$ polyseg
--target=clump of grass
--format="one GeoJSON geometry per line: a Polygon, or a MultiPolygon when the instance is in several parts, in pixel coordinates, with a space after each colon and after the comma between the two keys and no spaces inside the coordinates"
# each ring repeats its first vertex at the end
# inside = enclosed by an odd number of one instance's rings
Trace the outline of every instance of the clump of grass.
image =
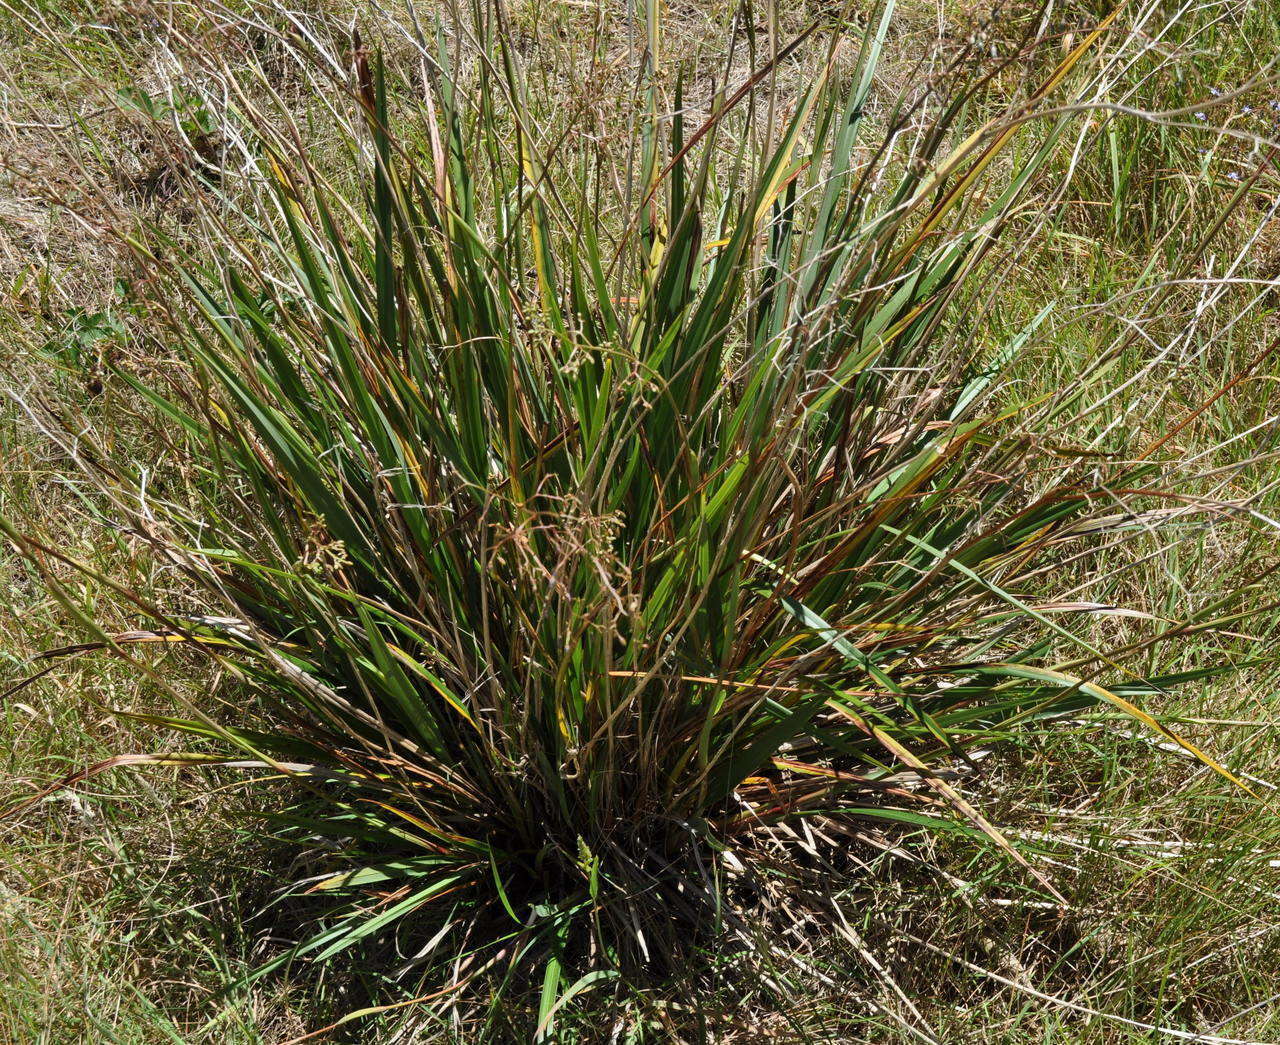
{"type": "MultiPolygon", "coordinates": [[[[709,940],[753,940],[747,911],[807,876],[780,831],[807,819],[843,825],[859,818],[956,834],[988,846],[1051,896],[1054,887],[956,786],[970,748],[1017,740],[1027,725],[1109,704],[1230,776],[1135,705],[1140,696],[1213,669],[1156,680],[1124,669],[1123,656],[1211,625],[1235,593],[1169,631],[1105,653],[1059,621],[1102,607],[1045,600],[1053,575],[1153,524],[1137,512],[1162,496],[1158,443],[1132,459],[1072,449],[1091,412],[1092,373],[1045,399],[1022,403],[1000,380],[1035,337],[1036,324],[994,350],[976,346],[966,315],[998,272],[991,250],[1026,200],[1071,116],[1057,114],[1030,152],[1010,149],[1023,119],[1063,84],[1099,35],[1089,34],[994,123],[968,123],[978,86],[950,79],[885,106],[873,95],[891,4],[847,53],[836,46],[758,146],[738,114],[796,45],[698,103],[706,116],[687,122],[689,82],[660,68],[651,10],[643,98],[624,179],[567,133],[544,135],[498,9],[479,14],[468,72],[443,47],[428,49],[426,102],[399,101],[377,55],[356,43],[337,123],[360,180],[344,187],[291,124],[272,122],[248,87],[228,112],[260,198],[222,177],[205,179],[210,250],[200,254],[157,231],[132,241],[193,380],[165,386],[122,373],[160,418],[157,436],[194,455],[205,473],[188,498],[166,493],[69,423],[67,446],[98,485],[103,512],[188,583],[193,605],[158,606],[120,589],[149,618],[147,630],[101,639],[126,656],[131,643],[182,642],[207,654],[254,695],[232,719],[201,709],[156,721],[199,738],[202,752],[121,755],[62,783],[120,764],[220,765],[289,780],[292,799],[269,819],[310,854],[287,891],[311,896],[313,931],[258,972],[383,946],[394,968],[458,990],[478,979],[541,977],[540,1034],[567,998],[614,978],[671,970],[709,940]]],[[[41,564],[60,553],[6,523],[7,535],[41,564]]]]}

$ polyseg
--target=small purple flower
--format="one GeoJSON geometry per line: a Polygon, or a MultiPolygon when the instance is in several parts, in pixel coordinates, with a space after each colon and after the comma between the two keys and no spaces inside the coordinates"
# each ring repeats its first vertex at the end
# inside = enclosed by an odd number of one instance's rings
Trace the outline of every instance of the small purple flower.
{"type": "Polygon", "coordinates": [[[1213,88],[1210,88],[1210,92],[1211,96],[1215,97],[1221,97],[1222,91],[1214,86],[1213,88]]]}
{"type": "Polygon", "coordinates": [[[1196,112],[1194,115],[1197,120],[1203,121],[1207,121],[1207,115],[1203,112],[1196,112]]]}

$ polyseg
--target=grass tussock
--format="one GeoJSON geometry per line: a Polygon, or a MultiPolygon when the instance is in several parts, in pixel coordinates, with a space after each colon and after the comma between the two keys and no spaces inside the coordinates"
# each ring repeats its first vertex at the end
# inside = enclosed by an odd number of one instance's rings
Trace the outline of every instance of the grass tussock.
{"type": "MultiPolygon", "coordinates": [[[[5,537],[89,640],[44,651],[42,675],[95,650],[113,650],[162,697],[156,707],[115,711],[178,742],[92,761],[8,809],[28,817],[45,796],[122,767],[216,768],[272,838],[271,947],[248,958],[232,989],[364,966],[366,998],[334,998],[330,1029],[405,1011],[473,1039],[571,1038],[590,999],[641,1041],[693,1025],[720,1041],[743,1029],[711,1002],[662,1008],[662,984],[762,978],[780,1011],[799,974],[830,985],[812,941],[833,938],[870,984],[863,1008],[897,1032],[946,1039],[913,978],[938,958],[1038,996],[1020,959],[996,973],[971,941],[1002,933],[993,915],[961,945],[916,927],[877,928],[850,898],[920,874],[911,848],[958,854],[972,869],[941,876],[952,895],[981,895],[1059,919],[1039,926],[1049,954],[1088,951],[1048,851],[1098,852],[1090,831],[1027,826],[984,767],[1042,766],[1055,735],[1100,717],[1147,758],[1179,759],[1242,803],[1266,788],[1195,723],[1172,723],[1150,706],[1176,688],[1271,664],[1255,643],[1269,625],[1271,560],[1261,553],[1202,592],[1159,607],[1118,604],[1137,570],[1233,523],[1263,550],[1262,491],[1247,478],[1274,448],[1217,461],[1230,436],[1192,445],[1233,390],[1269,372],[1273,343],[1249,344],[1227,379],[1149,427],[1132,395],[1168,361],[1140,349],[1195,302],[1187,290],[1252,197],[1198,182],[1178,206],[1217,209],[1192,237],[1162,235],[1155,211],[1125,209],[1149,130],[1130,149],[1098,119],[1124,76],[1141,69],[1140,90],[1163,82],[1161,7],[1111,13],[1044,47],[1042,18],[1011,22],[1013,58],[989,58],[980,36],[887,85],[882,65],[900,15],[889,2],[855,26],[804,19],[791,37],[737,22],[715,67],[673,56],[657,4],[635,17],[630,94],[557,105],[554,79],[501,4],[405,22],[405,36],[377,43],[307,32],[282,8],[222,13],[179,36],[181,77],[163,98],[132,86],[117,96],[128,121],[155,128],[153,164],[98,197],[99,215],[133,270],[111,311],[69,313],[43,353],[118,395],[132,430],[160,450],[158,466],[68,398],[24,385],[13,401],[62,457],[78,509],[107,525],[163,585],[105,572],[10,511],[0,515],[5,537]],[[1074,336],[1094,312],[1018,300],[1019,277],[1038,249],[1065,241],[1086,255],[1100,229],[1168,264],[1133,278],[1110,342],[1045,366],[1046,341],[1074,336]],[[1071,205],[1077,167],[1110,173],[1116,204],[1081,223],[1071,205]],[[164,666],[180,656],[219,697],[191,696],[164,666]],[[127,609],[128,629],[78,596],[88,582],[127,609]],[[109,352],[133,324],[151,330],[148,357],[109,352]],[[884,960],[885,937],[919,948],[915,975],[884,960]],[[144,221],[120,213],[122,197],[147,200],[144,221]]],[[[1034,793],[1086,797],[1116,772],[1116,754],[1090,747],[1034,793]]],[[[1066,1010],[1142,1028],[1147,1020],[1078,1004],[1066,1010]]],[[[596,34],[591,67],[620,67],[596,34]]],[[[1225,327],[1254,316],[1261,289],[1225,327]]]]}

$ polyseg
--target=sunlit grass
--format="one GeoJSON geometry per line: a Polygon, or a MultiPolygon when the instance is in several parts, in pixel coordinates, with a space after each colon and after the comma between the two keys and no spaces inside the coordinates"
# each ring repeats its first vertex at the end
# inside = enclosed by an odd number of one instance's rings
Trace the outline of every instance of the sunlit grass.
{"type": "MultiPolygon", "coordinates": [[[[498,1035],[552,1027],[603,994],[615,998],[758,943],[784,910],[836,924],[857,907],[850,895],[821,895],[845,838],[928,839],[981,868],[970,888],[1014,904],[1078,906],[1039,835],[982,775],[991,749],[1034,764],[1062,748],[1102,794],[1120,756],[1060,734],[1102,707],[1161,767],[1183,755],[1234,804],[1254,802],[1241,753],[1196,723],[1159,725],[1144,708],[1237,662],[1247,615],[1266,602],[1249,570],[1124,616],[1148,547],[1184,548],[1189,525],[1216,540],[1241,499],[1203,501],[1237,475],[1181,466],[1167,431],[1198,432],[1210,389],[1157,429],[1141,424],[1140,378],[1161,373],[1126,331],[1174,326],[1175,288],[1133,296],[1113,341],[1082,339],[1079,319],[1036,300],[1004,331],[994,324],[1046,224],[1079,237],[1062,209],[1061,166],[1090,153],[1079,102],[1124,63],[1083,33],[1036,69],[1004,113],[962,77],[940,76],[938,97],[886,94],[874,75],[889,13],[832,53],[818,36],[796,47],[816,73],[784,91],[765,63],[728,70],[712,91],[659,47],[654,9],[641,83],[607,152],[570,133],[575,116],[529,92],[523,57],[491,20],[422,48],[430,96],[383,70],[374,47],[359,51],[352,83],[327,80],[347,59],[305,47],[299,56],[330,111],[303,128],[263,78],[193,50],[205,97],[154,114],[182,130],[194,106],[230,135],[218,171],[194,169],[194,231],[160,220],[127,235],[149,283],[137,288],[172,359],[162,371],[113,373],[168,456],[191,463],[165,482],[65,403],[19,397],[95,488],[82,501],[180,580],[167,600],[129,578],[115,580],[138,635],[79,602],[63,550],[28,525],[7,530],[75,617],[128,658],[174,640],[232,680],[221,705],[172,691],[173,707],[145,721],[192,738],[137,761],[237,766],[274,781],[257,792],[271,832],[302,847],[279,882],[297,942],[256,955],[247,979],[351,962],[379,970],[383,990],[425,994],[498,1035]],[[505,1017],[492,1000],[530,986],[536,1002],[505,1017]],[[1025,97],[1055,113],[1021,127],[1025,97]]],[[[911,980],[857,943],[848,959],[884,992],[870,1010],[942,1034],[901,985],[911,980]]],[[[778,949],[775,1002],[800,969],[778,949]]],[[[173,668],[131,659],[163,694],[173,668]]],[[[1041,793],[1054,802],[1066,776],[1046,771],[1041,793]]]]}

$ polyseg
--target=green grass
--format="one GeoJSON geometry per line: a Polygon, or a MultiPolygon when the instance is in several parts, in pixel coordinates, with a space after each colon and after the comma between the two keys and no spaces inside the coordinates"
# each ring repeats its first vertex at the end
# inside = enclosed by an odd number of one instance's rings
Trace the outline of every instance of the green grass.
{"type": "MultiPolygon", "coordinates": [[[[932,221],[919,170],[1046,80],[1090,17],[1072,9],[1034,38],[1017,74],[969,54],[920,113],[926,133],[876,154],[928,20],[909,8],[889,22],[878,77],[860,80],[855,32],[824,83],[825,28],[683,154],[715,103],[707,76],[737,85],[770,51],[764,30],[730,63],[712,32],[696,66],[668,12],[656,63],[643,58],[644,22],[552,5],[445,36],[453,91],[421,95],[418,50],[387,31],[388,97],[346,98],[306,53],[252,30],[222,51],[179,25],[178,105],[125,100],[85,155],[85,210],[134,238],[133,260],[79,240],[12,275],[5,454],[25,462],[3,479],[18,611],[0,634],[16,682],[36,651],[147,626],[175,633],[186,652],[138,644],[68,661],[6,702],[13,800],[122,750],[310,765],[299,788],[188,768],[109,772],[24,812],[5,842],[4,1033],[16,1040],[286,1040],[367,1006],[398,1003],[494,960],[448,1015],[412,1004],[344,1023],[342,1033],[524,1040],[550,1013],[563,1040],[593,1040],[603,1026],[633,1040],[1131,1040],[1145,1025],[1255,1040],[1274,1038],[1276,835],[1264,781],[1279,775],[1269,701],[1274,430],[1268,415],[1268,258],[1268,166],[1242,199],[1218,164],[1247,155],[1213,128],[1246,118],[1229,99],[1194,122],[1062,115],[1028,123],[932,221]],[[216,182],[201,178],[199,134],[233,131],[243,146],[216,182]],[[886,795],[876,776],[913,771],[917,758],[959,776],[886,795]],[[861,146],[823,121],[867,90],[861,146]],[[1138,704],[1206,758],[1111,708],[1107,694],[1138,704]],[[161,143],[139,180],[112,171],[136,140],[161,143]],[[391,975],[438,928],[447,961],[391,975]],[[485,32],[501,61],[486,72],[469,57],[485,32]],[[1049,608],[1066,601],[1138,611],[1138,616],[1049,608]],[[1204,764],[1209,756],[1263,796],[1261,802],[1204,764]],[[605,69],[607,89],[558,98],[605,69]],[[300,894],[322,878],[337,906],[300,894]],[[1208,668],[1258,661],[1215,682],[1208,668]],[[449,162],[432,161],[431,118],[449,162]],[[816,379],[835,360],[845,384],[816,379]]],[[[1256,73],[1269,25],[1261,4],[1184,11],[1153,48],[1105,36],[1045,104],[1106,95],[1167,112],[1256,73]]],[[[130,82],[160,99],[143,54],[119,35],[62,38],[75,15],[61,8],[21,98],[49,112],[48,85],[109,102],[130,82]]],[[[24,200],[67,200],[48,174],[11,183],[24,200]]],[[[776,15],[780,43],[809,20],[790,8],[776,15]]],[[[998,50],[1038,23],[1008,19],[998,50]]]]}

